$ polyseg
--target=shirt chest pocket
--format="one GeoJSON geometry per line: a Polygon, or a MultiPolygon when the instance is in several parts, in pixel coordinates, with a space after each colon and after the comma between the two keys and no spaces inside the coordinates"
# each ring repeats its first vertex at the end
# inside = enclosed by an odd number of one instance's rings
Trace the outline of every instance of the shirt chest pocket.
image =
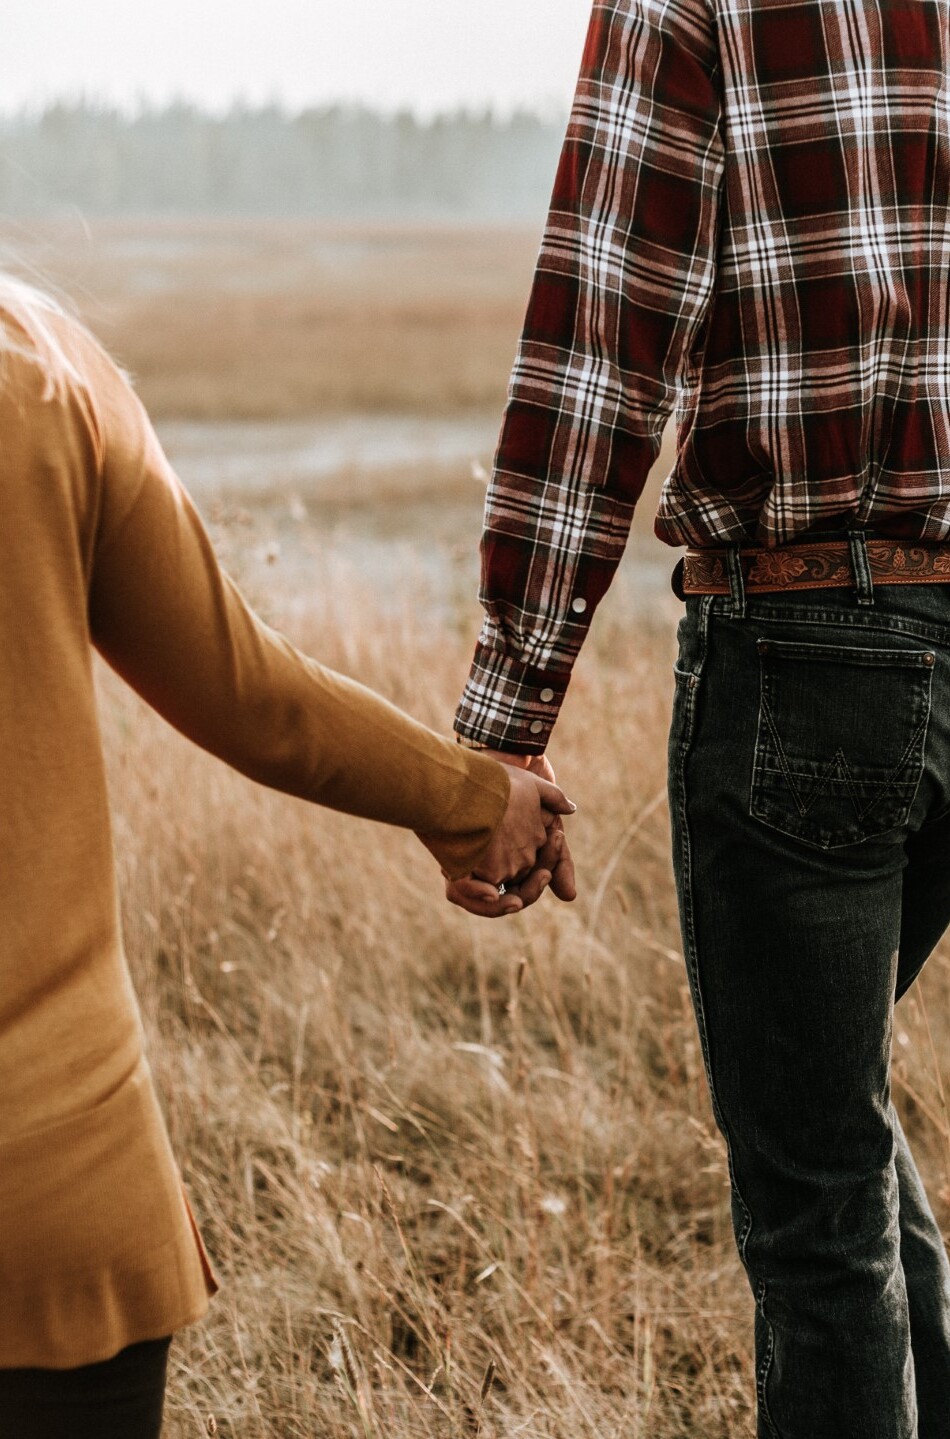
{"type": "Polygon", "coordinates": [[[854,844],[906,824],[922,777],[935,657],[931,651],[888,646],[867,647],[765,638],[758,640],[760,701],[749,813],[766,824],[817,848],[828,849],[854,844]]]}

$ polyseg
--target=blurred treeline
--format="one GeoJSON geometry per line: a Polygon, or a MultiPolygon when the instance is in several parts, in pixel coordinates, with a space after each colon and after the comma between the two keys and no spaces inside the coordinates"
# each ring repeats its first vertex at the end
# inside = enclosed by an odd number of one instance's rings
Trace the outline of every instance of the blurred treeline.
{"type": "Polygon", "coordinates": [[[360,107],[332,107],[289,112],[278,106],[238,106],[219,116],[181,102],[132,114],[83,102],[53,104],[42,112],[0,116],[0,210],[7,215],[52,216],[76,206],[93,215],[216,215],[360,218],[479,218],[500,221],[535,220],[548,200],[565,123],[522,112],[501,120],[489,113],[459,113],[423,120],[407,113],[385,115],[360,107]]]}

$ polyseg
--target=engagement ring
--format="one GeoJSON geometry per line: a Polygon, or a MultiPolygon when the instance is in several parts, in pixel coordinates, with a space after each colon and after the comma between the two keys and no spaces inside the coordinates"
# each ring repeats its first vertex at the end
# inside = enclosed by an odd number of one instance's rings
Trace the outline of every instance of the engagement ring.
{"type": "Polygon", "coordinates": [[[506,884],[503,882],[497,886],[498,896],[502,897],[506,894],[507,890],[506,884]]]}

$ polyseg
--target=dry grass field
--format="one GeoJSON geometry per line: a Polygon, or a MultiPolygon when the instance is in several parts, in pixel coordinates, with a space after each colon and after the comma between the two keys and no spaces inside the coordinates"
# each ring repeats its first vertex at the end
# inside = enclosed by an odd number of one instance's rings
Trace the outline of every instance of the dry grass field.
{"type": "MultiPolygon", "coordinates": [[[[174,1347],[166,1434],[191,1439],[214,1417],[218,1433],[250,1439],[421,1439],[425,1436],[552,1439],[728,1439],[752,1435],[751,1302],[733,1250],[724,1155],[712,1122],[675,920],[663,796],[670,634],[661,627],[632,639],[619,620],[599,627],[570,694],[552,756],[581,809],[572,825],[582,893],[573,907],[547,900],[511,922],[481,923],[445,907],[435,866],[411,837],[308,808],[258,790],[178,740],[114,683],[105,686],[128,948],[172,1139],[224,1287],[204,1324],[180,1333],[174,1347]]],[[[306,648],[374,685],[435,726],[445,725],[469,651],[459,628],[422,626],[412,594],[385,608],[355,576],[336,570],[333,607],[320,624],[286,618],[284,627],[306,648]]],[[[897,1012],[897,1098],[944,1224],[948,1220],[946,1066],[950,993],[947,958],[939,955],[897,1012]]]]}
{"type": "MultiPolygon", "coordinates": [[[[751,1298],[733,1246],[725,1156],[711,1115],[676,923],[665,806],[665,760],[675,604],[643,605],[621,586],[598,613],[550,753],[580,812],[571,823],[581,894],[572,907],[548,899],[514,921],[481,923],[446,906],[435,864],[411,836],[313,809],[254,787],[178,738],[105,671],[102,690],[128,953],[171,1139],[223,1287],[204,1323],[179,1333],[171,1353],[167,1439],[516,1439],[741,1439],[752,1434],[751,1298]]],[[[138,376],[144,397],[164,418],[286,418],[322,410],[457,409],[500,405],[537,237],[230,227],[114,227],[71,247],[63,230],[9,236],[27,264],[58,280],[138,376]]],[[[383,585],[352,537],[363,535],[336,489],[333,527],[318,503],[298,510],[296,562],[269,548],[275,521],[266,496],[208,507],[224,557],[269,619],[324,662],[358,676],[440,730],[449,726],[479,617],[470,591],[440,594],[432,570],[394,563],[383,585]]],[[[896,1013],[895,1093],[942,1224],[950,1226],[950,1047],[950,963],[940,952],[896,1013]]],[[[444,548],[446,574],[477,541],[478,507],[467,498],[448,525],[419,528],[418,548],[444,548]]],[[[424,509],[432,517],[440,500],[429,482],[424,509]]]]}
{"type": "MultiPolygon", "coordinates": [[[[412,837],[319,812],[255,789],[178,740],[113,683],[105,685],[128,947],[176,1151],[225,1286],[205,1323],[177,1338],[167,1432],[183,1439],[214,1414],[219,1433],[246,1436],[665,1436],[737,1434],[748,1417],[747,1299],[730,1251],[726,1173],[709,1114],[675,925],[662,797],[669,633],[646,632],[630,662],[618,664],[622,636],[604,631],[570,702],[556,759],[582,807],[574,825],[584,893],[574,907],[549,901],[507,924],[475,921],[445,906],[436,867],[412,837]],[[590,730],[600,734],[591,768],[590,730]]],[[[452,629],[422,630],[412,596],[384,609],[342,569],[335,576],[335,615],[285,626],[304,647],[369,682],[439,728],[450,712],[469,646],[452,629]]]]}
{"type": "Polygon", "coordinates": [[[133,222],[94,222],[91,229],[78,221],[5,231],[5,249],[19,267],[60,284],[117,356],[133,371],[150,412],[159,417],[279,419],[337,410],[448,412],[501,404],[539,241],[536,232],[392,227],[350,228],[303,222],[162,221],[144,227],[133,222]]]}

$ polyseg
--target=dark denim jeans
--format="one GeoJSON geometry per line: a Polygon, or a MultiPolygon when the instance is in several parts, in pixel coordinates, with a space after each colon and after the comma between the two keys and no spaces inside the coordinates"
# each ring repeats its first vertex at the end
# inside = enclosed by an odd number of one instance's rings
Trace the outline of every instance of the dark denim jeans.
{"type": "Polygon", "coordinates": [[[676,873],[687,968],[716,1122],[727,1143],[735,1240],[753,1293],[759,1437],[771,1439],[947,1439],[950,1434],[950,1265],[891,1097],[890,1074],[893,1010],[950,922],[950,585],[877,586],[873,593],[840,588],[748,597],[735,582],[732,597],[690,596],[681,622],[670,750],[670,792],[676,873]]]}
{"type": "Polygon", "coordinates": [[[168,1353],[173,1336],[134,1343],[107,1360],[66,1370],[35,1368],[0,1370],[0,1439],[159,1439],[162,1427],[168,1353]]]}

